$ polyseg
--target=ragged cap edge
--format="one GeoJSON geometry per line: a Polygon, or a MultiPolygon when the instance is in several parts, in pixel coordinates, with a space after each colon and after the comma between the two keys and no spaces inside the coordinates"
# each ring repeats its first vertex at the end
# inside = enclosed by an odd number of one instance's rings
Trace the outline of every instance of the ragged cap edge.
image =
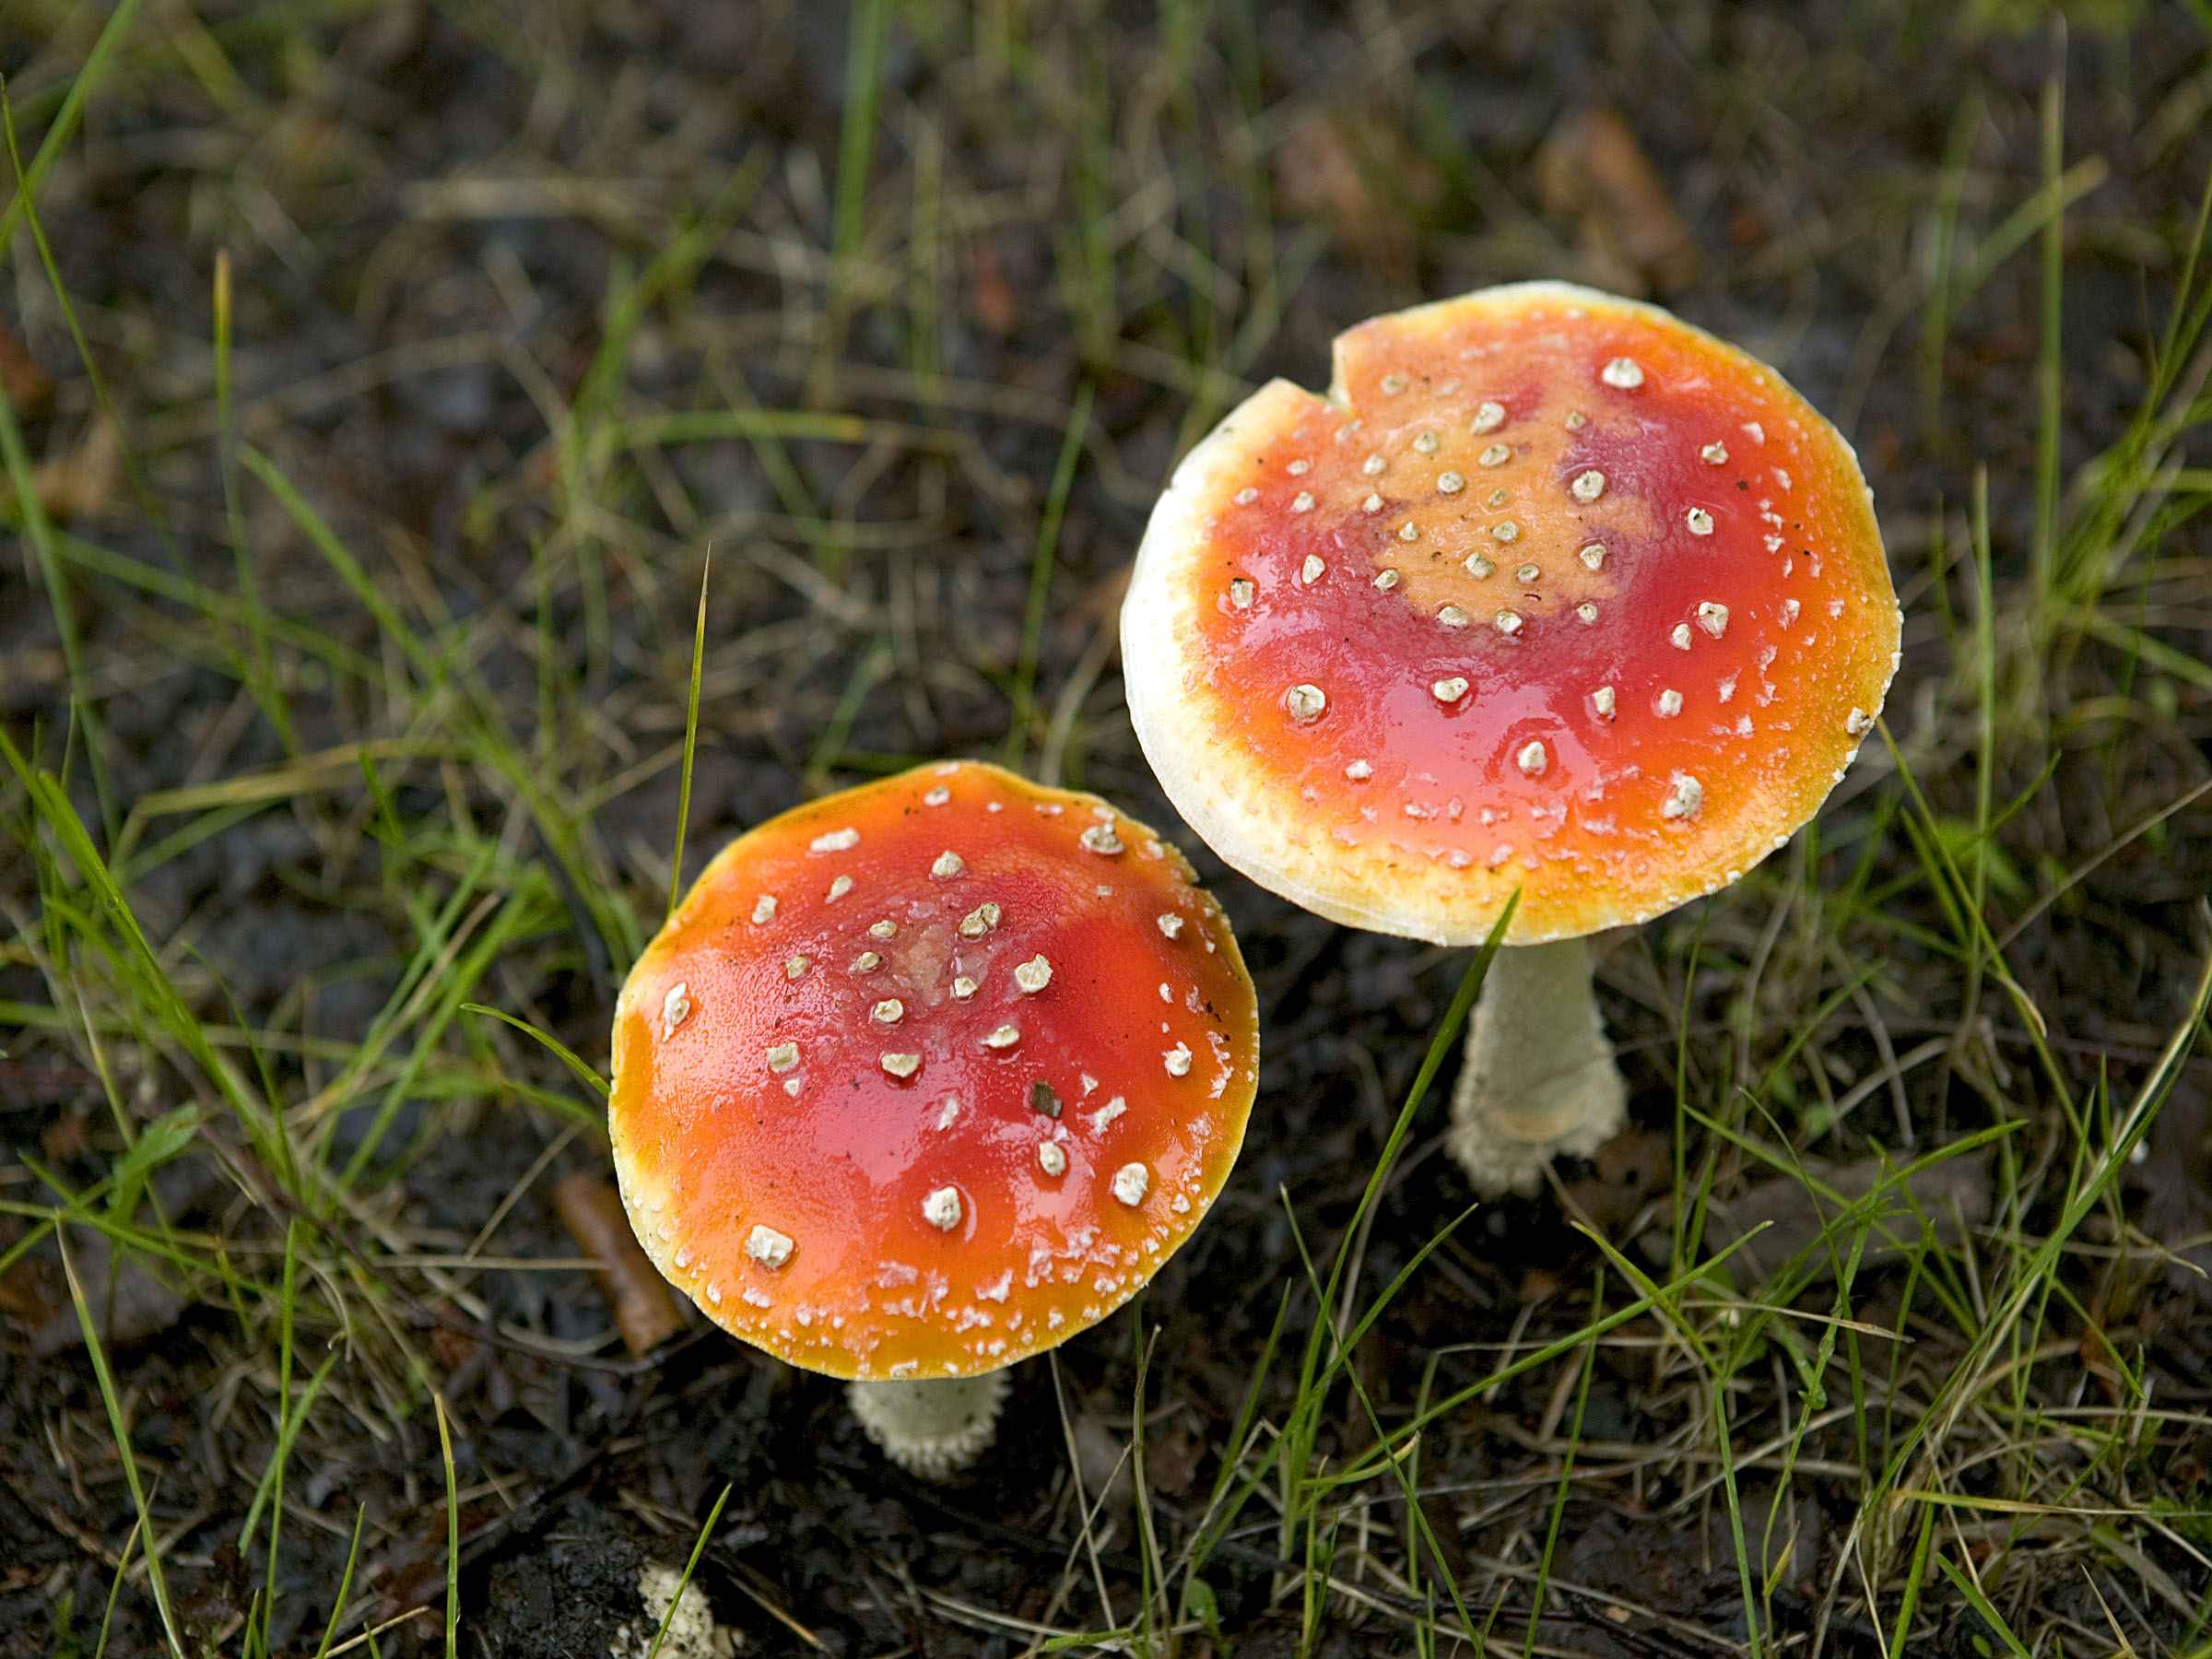
{"type": "MultiPolygon", "coordinates": [[[[1427,909],[1365,902],[1338,888],[1294,874],[1280,825],[1284,802],[1249,798],[1196,763],[1208,735],[1182,700],[1184,670],[1175,642],[1197,628],[1197,588],[1175,583],[1190,568],[1184,554],[1206,542],[1211,531],[1205,505],[1249,458],[1243,434],[1267,418],[1269,403],[1290,398],[1302,409],[1314,395],[1290,380],[1277,377],[1229,414],[1178,464],[1140,542],[1122,614],[1121,633],[1126,706],[1140,746],[1170,800],[1189,825],[1224,862],[1262,887],[1329,921],[1449,947],[1481,943],[1496,924],[1502,903],[1445,922],[1427,909]]],[[[1332,345],[1332,381],[1321,400],[1335,412],[1349,407],[1345,387],[1349,335],[1378,323],[1406,324],[1477,302],[1502,311],[1545,300],[1625,315],[1689,335],[1702,346],[1775,381],[1838,445],[1852,481],[1872,500],[1855,450],[1839,429],[1776,371],[1747,351],[1655,305],[1557,280],[1535,280],[1479,289],[1372,318],[1339,334],[1332,345]]],[[[1538,944],[1647,922],[1730,884],[1717,880],[1704,889],[1584,916],[1574,925],[1534,927],[1517,912],[1507,943],[1538,944]]],[[[1788,833],[1809,822],[1859,755],[1855,744],[1788,833]]],[[[1733,881],[1787,843],[1786,833],[1761,848],[1747,849],[1733,881]]],[[[1900,656],[1893,647],[1888,676],[1861,731],[1878,719],[1900,656]]],[[[1878,521],[1871,516],[1877,555],[1888,560],[1878,521]]],[[[1889,617],[1901,647],[1902,611],[1893,601],[1889,617]]]]}

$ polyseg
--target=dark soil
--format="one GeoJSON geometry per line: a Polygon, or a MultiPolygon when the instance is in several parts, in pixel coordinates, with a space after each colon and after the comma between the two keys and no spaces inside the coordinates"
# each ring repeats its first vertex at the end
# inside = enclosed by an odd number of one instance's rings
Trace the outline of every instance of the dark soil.
{"type": "MultiPolygon", "coordinates": [[[[1331,335],[1382,310],[1499,279],[1618,279],[1571,215],[1546,206],[1535,157],[1562,114],[1591,103],[1626,112],[1698,251],[1658,297],[1772,359],[1856,441],[1909,612],[1891,723],[1947,821],[1971,824],[1959,568],[1975,467],[1986,465],[2000,586],[2025,569],[2036,465],[2037,256],[2006,259],[1948,321],[1938,412],[1924,403],[1924,275],[1947,157],[1961,169],[1960,234],[1985,239],[2040,180],[2038,103],[2058,59],[2047,29],[2019,33],[1919,7],[1465,5],[1216,8],[1185,73],[1151,10],[1077,4],[1017,29],[1010,67],[960,7],[916,6],[889,28],[862,276],[841,316],[826,298],[849,41],[837,5],[549,0],[535,6],[149,5],[41,197],[43,227],[139,459],[72,531],[101,547],[232,594],[238,587],[215,441],[209,284],[229,254],[243,440],[266,453],[441,648],[461,643],[525,771],[566,803],[587,802],[573,847],[419,680],[265,488],[241,485],[246,539],[272,613],[315,626],[392,677],[383,689],[283,649],[301,754],[373,739],[444,748],[379,762],[404,859],[350,759],[175,852],[130,885],[137,917],[210,1023],[265,1029],[278,1098],[300,1102],[331,1082],[488,837],[498,892],[535,893],[531,915],[473,988],[604,1066],[623,913],[651,926],[674,839],[693,605],[713,547],[699,754],[686,847],[694,866],[806,793],[935,755],[997,754],[1042,506],[1080,385],[1095,398],[1053,568],[1029,754],[1165,828],[1102,639],[1152,494],[1190,432],[1187,363],[1281,306],[1227,374],[1324,380],[1331,335]],[[826,406],[953,434],[937,449],[784,440],[592,454],[547,423],[673,410],[826,406]],[[652,296],[612,374],[590,379],[610,299],[702,218],[719,228],[674,291],[652,296]],[[1281,158],[1334,144],[1367,161],[1333,197],[1284,175],[1281,158]],[[914,276],[915,201],[940,203],[929,278],[914,276]]],[[[757,1652],[1009,1653],[1030,1630],[1100,1629],[1142,1606],[1140,1539],[1118,1500],[1084,1551],[1067,1435],[1117,1450],[1127,1440],[1142,1349],[1153,1524],[1171,1557],[1202,1512],[1286,1287],[1332,1251],[1465,966],[1458,954],[1338,929],[1228,876],[1180,837],[1227,905],[1261,991],[1262,1100],[1234,1189],[1135,1309],[1020,1371],[998,1447],[980,1471],[927,1488],[891,1470],[859,1436],[835,1384],[778,1367],[702,1326],[643,1360],[606,1339],[607,1309],[587,1274],[410,1265],[467,1250],[565,1121],[498,1086],[501,1076],[579,1099],[556,1063],[463,1018],[442,1049],[474,1089],[400,1089],[357,1213],[312,1233],[356,1324],[302,1328],[299,1371],[344,1355],[292,1455],[273,1640],[313,1653],[365,1510],[342,1638],[427,1608],[378,1639],[387,1655],[443,1639],[445,1486],[432,1390],[452,1415],[465,1651],[502,1656],[604,1653],[647,1558],[681,1565],[717,1495],[729,1494],[697,1581],[757,1652]]],[[[1959,967],[1870,749],[1800,876],[1777,867],[1644,932],[1603,970],[1640,1124],[1653,1131],[1564,1173],[1574,1201],[1630,1250],[1664,1221],[1678,1065],[1701,1111],[1752,1087],[1853,965],[1880,966],[1867,1009],[1849,1001],[1820,1022],[1788,1087],[1809,1110],[1966,1017],[1959,967]],[[1767,937],[1791,882],[1838,890],[1874,841],[1876,906],[1904,925],[1767,937]]],[[[2184,6],[2065,42],[2065,156],[2103,159],[2105,180],[2066,220],[2064,461],[2115,441],[2143,399],[2212,137],[2206,33],[2184,6]]],[[[1747,1634],[1699,1394],[1645,1322],[1595,1364],[1539,1641],[1622,1659],[1736,1652],[1747,1634]]],[[[276,1422],[274,1330],[81,1228],[71,1258],[101,1307],[180,1619],[193,1653],[240,1651],[266,1528],[241,1551],[276,1422]]],[[[90,1654],[135,1512],[51,1241],[0,1282],[0,1652],[90,1654]]],[[[2124,847],[2035,922],[2007,953],[2085,1093],[2100,1068],[2124,1101],[2146,1075],[2194,983],[2212,840],[2202,807],[2124,847]]],[[[245,630],[76,565],[68,590],[104,735],[112,801],[282,763],[234,668],[245,630]]],[[[1554,1195],[1478,1212],[1418,1274],[1358,1357],[1385,1421],[1589,1318],[1599,1256],[1554,1195]]],[[[2052,785],[2007,826],[1993,926],[2212,774],[2212,702],[2188,682],[2141,719],[2096,712],[2140,671],[2096,646],[2050,664],[2052,785]]],[[[1477,1620],[1518,1652],[1559,1465],[1549,1414],[1571,1362],[1536,1369],[1430,1433],[1423,1502],[1477,1620]]],[[[0,1249],[121,1147],[81,1029],[27,1021],[0,1053],[0,1249]]],[[[1870,1609],[1843,1568],[1862,1484],[1849,1421],[1816,1432],[1779,1510],[1771,1630],[1874,1654],[1897,1603],[1870,1609]]],[[[2111,1649],[2098,1589],[2142,1651],[2169,1651],[2203,1607],[2199,1558],[2147,1526],[2136,1575],[2053,1533],[2048,1583],[2006,1582],[2047,1651],[2111,1649]]],[[[2212,1389],[2211,1306],[2186,1259],[2117,1280],[2086,1258],[2049,1335],[2089,1333],[2088,1305],[2162,1412],[2201,1413],[2212,1389]]],[[[227,1122],[156,1177],[171,1227],[231,1241],[245,1272],[273,1277],[290,1204],[227,1122]]],[[[1347,1511],[1317,1652],[1409,1652],[1404,1515],[1388,1481],[1347,1511]]],[[[10,391],[34,459],[77,453],[96,412],[28,239],[18,234],[0,323],[53,388],[10,391]]],[[[67,680],[29,548],[0,566],[0,724],[57,767],[67,680]]],[[[2212,1067],[2186,1070],[2129,1218],[2204,1265],[2212,1067]]],[[[1248,1510],[1206,1571],[1225,1642],[1249,1654],[1298,1651],[1297,1594],[1278,1597],[1276,1512],[1248,1510]]],[[[1468,1204],[1432,1103],[1374,1218],[1361,1283],[1372,1293],[1468,1204]]],[[[1907,1135],[1922,1149],[1997,1109],[1942,1064],[1877,1092],[1815,1150],[1848,1159],[1907,1135]]],[[[2125,1491],[2067,1463],[2052,1502],[2203,1506],[2212,1450],[2171,1419],[2149,1420],[2125,1491]]],[[[37,3],[0,54],[27,143],[50,121],[98,19],[37,3]]],[[[2023,1030],[1985,988],[1974,1053],[2029,1124],[2023,1159],[2052,1156],[2061,1129],[2023,1030]]],[[[18,794],[0,896],[26,947],[0,956],[0,1000],[65,1006],[36,963],[38,883],[18,794]]],[[[509,1211],[487,1253],[508,1264],[575,1255],[545,1194],[605,1156],[575,1135],[509,1211]]],[[[139,1122],[212,1095],[175,1047],[119,1029],[102,1052],[139,1122]]],[[[1761,1446],[1796,1422],[1799,1383],[1779,1352],[1732,1403],[1735,1445],[1761,1446]]],[[[1915,1624],[1914,1654],[1989,1651],[1989,1632],[1940,1580],[1915,1624]]],[[[1925,1394],[1958,1358],[1956,1328],[1923,1312],[1902,1382],[1925,1394]]],[[[161,1650],[135,1545],[111,1654],[161,1650]]],[[[2200,539],[2195,608],[2147,619],[2175,649],[2212,658],[2200,539]]],[[[2038,1399],[2106,1400],[2077,1358],[2036,1373],[2038,1399]]],[[[391,1073],[347,1101],[336,1147],[365,1145],[391,1073]]],[[[1854,1317],[1898,1316],[1905,1275],[1877,1270],[1854,1317]]],[[[1339,1389],[1324,1449],[1339,1458],[1370,1431],[1339,1389]]],[[[1999,759],[1996,800],[2036,781],[2046,748],[1999,759]]],[[[1774,1474],[1745,1473],[1747,1523],[1764,1528],[1774,1474]]],[[[1280,1355],[1260,1391],[1278,1420],[1296,1380],[1280,1355]]],[[[102,806],[80,752],[68,780],[88,824],[102,806]]]]}

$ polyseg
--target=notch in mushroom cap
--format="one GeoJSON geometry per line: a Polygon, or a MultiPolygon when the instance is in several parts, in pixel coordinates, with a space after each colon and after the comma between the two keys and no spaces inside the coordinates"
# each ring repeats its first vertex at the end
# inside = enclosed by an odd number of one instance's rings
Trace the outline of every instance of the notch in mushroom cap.
{"type": "Polygon", "coordinates": [[[1142,1287],[1196,1226],[1232,1169],[1257,1080],[1254,993],[1225,917],[1176,850],[1094,796],[1038,787],[988,764],[934,765],[821,799],[764,823],[722,850],[631,971],[617,1007],[609,1135],[632,1227],[659,1268],[724,1329],[795,1365],[851,1380],[868,1392],[863,1420],[894,1455],[933,1473],[981,1450],[1003,1390],[995,1383],[958,1391],[965,1410],[891,1384],[983,1377],[1105,1318],[1142,1287]]]}
{"type": "Polygon", "coordinates": [[[1645,920],[1735,880],[1813,815],[1877,718],[1897,660],[1900,621],[1867,488],[1848,444],[1771,368],[1656,308],[1555,283],[1498,288],[1368,322],[1340,335],[1327,398],[1277,380],[1230,415],[1182,463],[1147,529],[1123,616],[1130,713],[1147,757],[1178,810],[1230,864],[1312,911],[1356,925],[1453,944],[1482,939],[1518,891],[1509,944],[1555,950],[1501,954],[1476,1018],[1462,1088],[1524,1104],[1512,1120],[1470,1106],[1455,1145],[1479,1186],[1530,1188],[1552,1148],[1590,1149],[1619,1124],[1623,1094],[1591,994],[1583,935],[1645,920]],[[1572,1053],[1541,1038],[1547,1030],[1583,1033],[1572,1053]]]}

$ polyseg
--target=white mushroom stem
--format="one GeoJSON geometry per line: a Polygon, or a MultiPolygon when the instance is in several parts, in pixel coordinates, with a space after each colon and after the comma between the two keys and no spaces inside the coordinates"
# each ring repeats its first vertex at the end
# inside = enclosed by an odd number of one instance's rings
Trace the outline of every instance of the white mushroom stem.
{"type": "Polygon", "coordinates": [[[892,1461],[912,1474],[929,1479],[945,1479],[971,1465],[989,1445],[1009,1386],[1006,1372],[1002,1370],[970,1377],[849,1383],[848,1403],[868,1435],[892,1461]]]}
{"type": "Polygon", "coordinates": [[[1552,943],[1500,949],[1492,961],[1470,1021],[1465,1063],[1455,1088],[1448,1149],[1482,1196],[1535,1193],[1546,1164],[1556,1155],[1587,1156],[1619,1131],[1625,1120],[1625,1088],[1595,1001],[1590,949],[1579,937],[1552,943]]]}

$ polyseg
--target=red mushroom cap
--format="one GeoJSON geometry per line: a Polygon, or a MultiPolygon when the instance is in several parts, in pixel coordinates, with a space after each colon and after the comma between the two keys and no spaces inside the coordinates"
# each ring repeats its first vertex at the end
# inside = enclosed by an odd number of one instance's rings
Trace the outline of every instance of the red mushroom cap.
{"type": "Polygon", "coordinates": [[[994,766],[965,762],[927,767],[797,807],[737,838],[715,858],[630,972],[616,1010],[609,1124],[616,1170],[632,1226],[660,1269],[722,1327],[795,1365],[839,1377],[877,1381],[987,1372],[1056,1344],[1107,1315],[1141,1288],[1195,1227],[1234,1166],[1257,1079],[1255,995],[1226,919],[1177,851],[1093,796],[1035,786],[994,766]]]}
{"type": "Polygon", "coordinates": [[[1123,616],[1130,713],[1149,760],[1182,816],[1230,865],[1320,915],[1449,944],[1480,940],[1519,888],[1511,942],[1536,943],[1641,921],[1733,881],[1808,818],[1841,775],[1879,710],[1898,657],[1900,620],[1868,491],[1849,445],[1770,368],[1659,309],[1557,283],[1501,287],[1371,321],[1339,336],[1326,400],[1280,380],[1256,392],[1186,458],[1151,518],[1123,616]]]}

